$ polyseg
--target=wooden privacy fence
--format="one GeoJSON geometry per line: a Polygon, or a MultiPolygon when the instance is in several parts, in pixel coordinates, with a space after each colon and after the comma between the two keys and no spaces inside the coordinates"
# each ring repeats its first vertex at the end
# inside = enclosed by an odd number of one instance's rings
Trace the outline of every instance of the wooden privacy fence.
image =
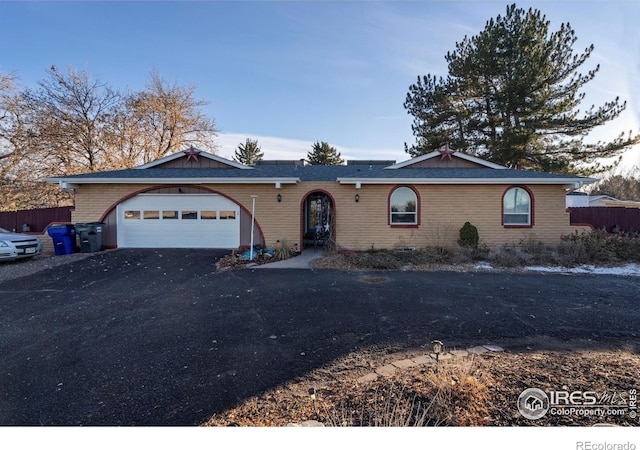
{"type": "Polygon", "coordinates": [[[60,207],[25,210],[0,212],[0,227],[13,231],[22,232],[43,233],[46,228],[49,224],[58,222],[67,223],[71,222],[71,214],[74,208],[70,206],[65,207],[60,207]]]}
{"type": "Polygon", "coordinates": [[[609,232],[640,232],[640,208],[610,207],[574,207],[568,209],[570,213],[570,221],[572,225],[579,225],[588,224],[592,226],[596,229],[604,229],[609,232]]]}

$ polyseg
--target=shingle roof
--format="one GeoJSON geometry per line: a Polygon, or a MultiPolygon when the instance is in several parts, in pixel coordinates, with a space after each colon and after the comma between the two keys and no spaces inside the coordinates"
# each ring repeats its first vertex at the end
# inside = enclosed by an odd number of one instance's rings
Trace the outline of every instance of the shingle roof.
{"type": "Polygon", "coordinates": [[[272,177],[272,175],[259,171],[247,171],[246,169],[224,168],[150,168],[148,169],[127,169],[121,170],[72,175],[61,177],[68,180],[81,179],[129,179],[164,178],[169,179],[176,178],[229,178],[262,177],[272,177]]]}
{"type": "Polygon", "coordinates": [[[72,182],[76,180],[107,179],[111,180],[122,179],[165,179],[212,178],[216,179],[225,178],[262,178],[267,179],[274,178],[295,178],[301,181],[334,181],[341,176],[357,174],[357,170],[352,167],[344,166],[293,166],[275,165],[273,166],[263,166],[250,169],[220,168],[165,168],[131,169],[73,175],[58,177],[72,182]]]}
{"type": "Polygon", "coordinates": [[[207,179],[217,182],[240,182],[250,180],[255,183],[263,180],[267,183],[282,181],[292,182],[297,181],[334,181],[350,183],[357,182],[383,182],[388,179],[391,183],[401,180],[415,180],[426,184],[430,181],[445,180],[452,182],[463,180],[468,183],[476,181],[480,183],[498,180],[526,180],[530,182],[591,182],[596,180],[581,177],[524,170],[481,168],[410,168],[386,169],[382,166],[360,166],[356,165],[324,166],[264,165],[249,169],[225,168],[163,168],[129,169],[58,177],[49,179],[49,181],[65,181],[70,183],[95,182],[102,180],[110,183],[119,182],[137,182],[165,180],[197,180],[204,183],[207,179]]]}
{"type": "Polygon", "coordinates": [[[107,178],[111,179],[124,178],[133,178],[137,179],[152,178],[231,178],[239,177],[264,178],[294,177],[303,181],[334,181],[339,178],[466,178],[475,178],[479,179],[488,178],[579,178],[570,175],[566,175],[515,169],[465,168],[408,168],[388,170],[378,166],[367,167],[349,166],[293,166],[275,165],[273,166],[262,166],[251,170],[230,168],[171,168],[129,169],[64,176],[59,178],[70,179],[76,179],[107,178]]]}
{"type": "Polygon", "coordinates": [[[364,179],[369,178],[405,178],[438,179],[446,178],[455,179],[476,179],[517,178],[555,179],[577,178],[573,176],[524,170],[510,169],[472,168],[404,168],[392,170],[364,170],[356,174],[355,177],[364,179]]]}

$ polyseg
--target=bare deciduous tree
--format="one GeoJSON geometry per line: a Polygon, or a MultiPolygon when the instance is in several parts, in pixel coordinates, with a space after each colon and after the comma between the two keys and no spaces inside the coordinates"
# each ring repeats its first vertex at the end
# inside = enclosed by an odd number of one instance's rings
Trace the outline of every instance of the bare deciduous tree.
{"type": "Polygon", "coordinates": [[[203,150],[215,151],[213,140],[216,130],[214,121],[201,113],[200,108],[206,105],[205,101],[196,100],[194,94],[196,89],[192,86],[180,86],[174,83],[168,83],[156,73],[152,71],[150,80],[145,91],[140,92],[130,95],[127,101],[127,109],[131,111],[132,130],[138,138],[143,149],[142,154],[145,163],[194,145],[203,150]]]}
{"type": "Polygon", "coordinates": [[[53,65],[47,72],[47,77],[39,83],[37,88],[20,90],[13,74],[0,74],[0,197],[0,210],[68,204],[69,198],[57,189],[42,182],[45,177],[134,167],[193,145],[215,153],[214,137],[216,131],[214,121],[202,113],[201,109],[206,103],[195,98],[195,88],[166,83],[158,74],[152,73],[146,90],[123,94],[87,72],[71,68],[62,73],[53,65]]]}
{"type": "Polygon", "coordinates": [[[3,177],[10,173],[19,159],[19,155],[24,146],[25,128],[23,122],[23,111],[21,97],[17,89],[16,80],[13,74],[0,74],[0,177],[3,177]]]}
{"type": "Polygon", "coordinates": [[[111,131],[111,123],[115,115],[117,106],[121,100],[121,95],[97,77],[93,78],[86,72],[69,69],[67,73],[62,73],[53,65],[48,71],[48,77],[39,83],[40,89],[28,94],[29,110],[32,117],[32,131],[36,137],[36,148],[52,174],[67,174],[99,171],[107,168],[104,163],[106,154],[109,150],[107,146],[107,136],[111,131]]]}
{"type": "Polygon", "coordinates": [[[638,175],[629,174],[625,175],[613,175],[598,182],[590,193],[591,196],[600,195],[607,195],[621,200],[636,201],[640,201],[640,178],[638,175]]]}

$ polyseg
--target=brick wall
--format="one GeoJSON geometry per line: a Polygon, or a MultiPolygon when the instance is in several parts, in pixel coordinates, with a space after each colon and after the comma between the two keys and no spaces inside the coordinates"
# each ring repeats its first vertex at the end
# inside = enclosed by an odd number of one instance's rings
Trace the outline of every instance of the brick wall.
{"type": "MultiPolygon", "coordinates": [[[[302,203],[308,193],[320,190],[329,192],[335,201],[336,227],[335,236],[339,247],[349,249],[388,248],[400,246],[455,245],[460,227],[468,220],[478,228],[481,242],[489,246],[505,244],[517,244],[520,240],[532,238],[547,243],[556,243],[563,234],[590,228],[570,225],[569,214],[565,208],[565,192],[561,186],[529,186],[534,198],[534,228],[505,229],[501,224],[502,196],[508,186],[502,185],[472,186],[464,185],[430,185],[414,186],[420,197],[420,226],[416,228],[395,228],[388,225],[388,197],[395,185],[364,185],[358,190],[352,185],[341,185],[335,182],[305,182],[276,189],[274,185],[206,185],[205,187],[224,194],[251,211],[251,195],[257,195],[255,217],[264,234],[267,246],[280,239],[287,239],[291,245],[300,244],[302,203]],[[276,200],[278,193],[283,197],[281,203],[276,200]],[[358,193],[360,201],[356,203],[354,197],[358,193]]],[[[73,222],[90,222],[100,220],[106,212],[125,196],[152,186],[136,185],[84,185],[77,191],[73,222]]]]}

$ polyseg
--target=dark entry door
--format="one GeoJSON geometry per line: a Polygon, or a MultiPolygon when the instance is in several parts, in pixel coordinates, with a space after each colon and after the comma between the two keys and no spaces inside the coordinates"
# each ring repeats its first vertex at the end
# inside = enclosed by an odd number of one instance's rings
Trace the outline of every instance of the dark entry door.
{"type": "Polygon", "coordinates": [[[324,248],[333,244],[334,222],[334,217],[333,204],[331,199],[328,195],[319,192],[310,194],[307,198],[305,204],[305,216],[304,245],[324,248]]]}

